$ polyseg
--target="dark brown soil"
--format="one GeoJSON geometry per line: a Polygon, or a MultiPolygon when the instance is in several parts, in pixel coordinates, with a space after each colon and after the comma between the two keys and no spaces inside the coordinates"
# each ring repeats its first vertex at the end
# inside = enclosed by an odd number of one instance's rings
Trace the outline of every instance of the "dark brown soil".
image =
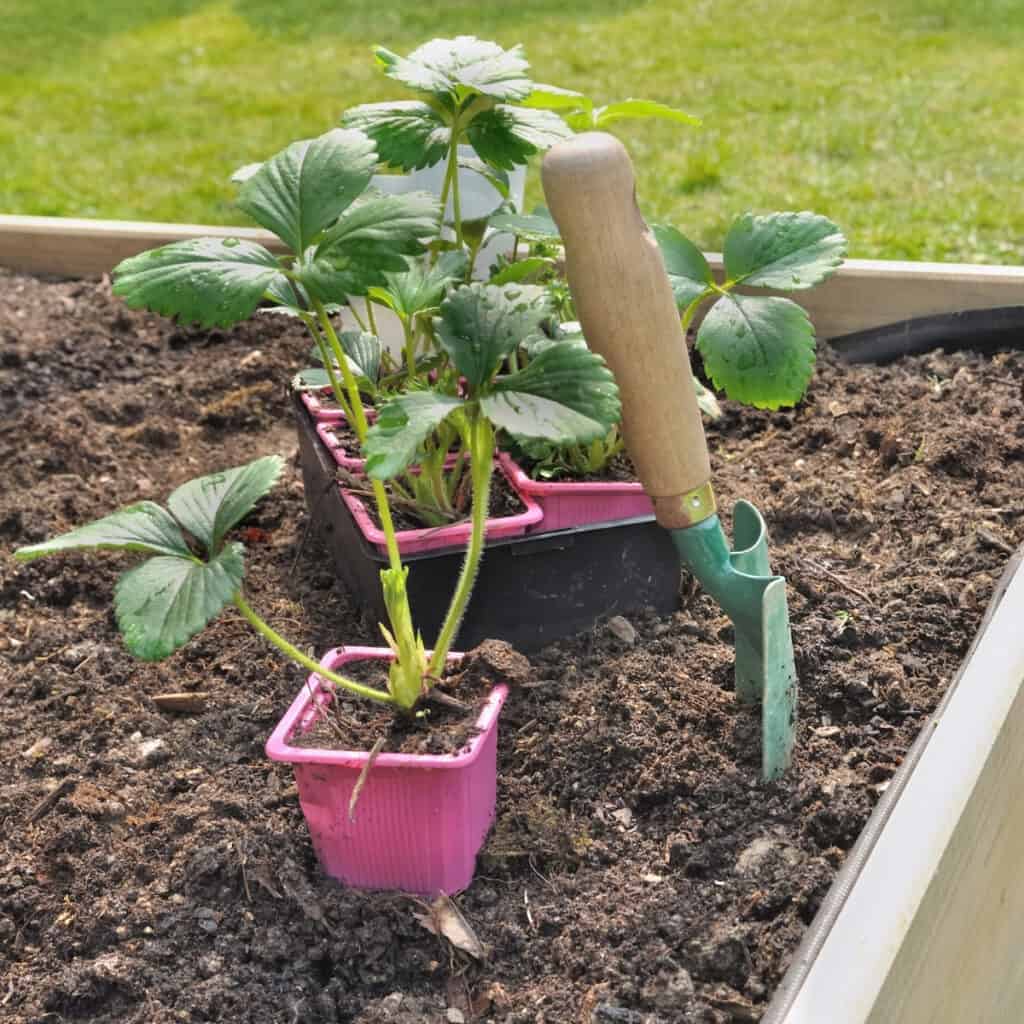
{"type": "MultiPolygon", "coordinates": [[[[424,930],[408,897],[348,891],[319,874],[288,768],[267,761],[262,744],[304,680],[229,613],[165,664],[132,662],[115,632],[109,597],[122,559],[75,556],[18,566],[8,551],[140,498],[160,499],[185,478],[272,452],[295,453],[284,383],[305,358],[309,342],[288,322],[270,318],[231,331],[193,331],[123,308],[100,282],[46,284],[0,275],[0,541],[0,1017],[15,1024],[58,1024],[62,1021],[407,1024],[461,1019],[518,1024],[756,1021],[870,810],[965,653],[1009,550],[1024,538],[1024,358],[928,355],[882,369],[842,367],[826,352],[807,401],[796,412],[752,413],[731,407],[710,434],[716,483],[723,506],[746,496],[767,515],[776,567],[787,575],[802,695],[798,763],[782,783],[757,782],[756,718],[733,702],[728,620],[687,581],[682,610],[672,617],[631,616],[636,638],[615,622],[548,648],[534,659],[531,684],[515,687],[501,719],[498,821],[459,908],[491,953],[481,964],[424,930]],[[185,689],[211,693],[203,713],[161,713],[152,695],[185,689]]],[[[251,603],[303,649],[376,641],[334,581],[325,552],[310,538],[294,458],[287,478],[244,525],[251,603]]]]}

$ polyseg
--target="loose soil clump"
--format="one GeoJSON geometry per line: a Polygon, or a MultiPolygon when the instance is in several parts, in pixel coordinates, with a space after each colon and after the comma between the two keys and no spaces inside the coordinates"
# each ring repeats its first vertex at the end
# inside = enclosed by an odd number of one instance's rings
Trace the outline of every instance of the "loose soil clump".
{"type": "Polygon", "coordinates": [[[14,563],[9,551],[142,498],[160,500],[185,479],[275,452],[291,456],[285,480],[236,532],[247,545],[249,601],[277,628],[318,653],[341,643],[379,643],[339,585],[306,517],[285,383],[306,358],[310,342],[285,318],[263,318],[231,330],[198,331],[122,307],[102,281],[53,282],[0,273],[0,480],[0,1016],[11,1023],[216,1021],[254,1024],[482,1021],[523,1024],[757,1021],[859,830],[964,656],[1007,555],[1024,537],[1024,358],[1018,353],[919,356],[883,368],[843,366],[826,347],[808,398],[797,411],[752,412],[724,402],[724,420],[708,429],[715,483],[724,510],[740,496],[756,503],[769,523],[773,564],[787,576],[802,699],[795,770],[778,784],[758,782],[758,716],[734,704],[730,624],[689,579],[683,579],[680,612],[662,619],[642,611],[544,649],[515,683],[500,722],[499,813],[472,886],[456,903],[490,954],[483,963],[446,944],[416,920],[424,909],[403,895],[347,891],[319,873],[298,806],[290,768],[266,760],[262,744],[304,681],[230,612],[164,664],[131,661],[117,635],[109,600],[121,558],[14,563]],[[156,694],[204,691],[205,711],[161,711],[156,694]]]}

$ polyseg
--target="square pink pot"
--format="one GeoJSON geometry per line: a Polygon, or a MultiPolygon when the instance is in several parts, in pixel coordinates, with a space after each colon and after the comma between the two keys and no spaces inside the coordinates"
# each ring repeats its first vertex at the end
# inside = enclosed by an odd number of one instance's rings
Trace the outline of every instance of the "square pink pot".
{"type": "Polygon", "coordinates": [[[365,468],[365,460],[361,457],[353,454],[344,446],[335,433],[335,427],[345,420],[344,416],[340,415],[330,420],[321,420],[316,423],[316,433],[338,465],[352,473],[362,473],[365,468]]]}
{"type": "Polygon", "coordinates": [[[325,423],[337,422],[345,417],[342,410],[327,404],[333,401],[332,390],[328,387],[317,391],[301,391],[300,396],[301,400],[315,422],[320,423],[325,423]]]}
{"type": "MultiPolygon", "coordinates": [[[[494,687],[476,723],[480,731],[459,753],[446,755],[379,754],[370,770],[351,821],[347,809],[354,786],[370,755],[366,752],[290,747],[288,739],[309,729],[333,699],[333,688],[314,673],[275,729],[265,747],[268,758],[293,764],[301,806],[319,862],[328,875],[351,887],[365,889],[395,889],[424,896],[458,892],[471,884],[477,855],[494,820],[496,796],[496,760],[498,716],[507,695],[507,686],[494,687]]],[[[392,660],[392,651],[377,648],[345,647],[328,651],[320,664],[338,671],[346,662],[371,659],[392,660]]]]}
{"type": "Polygon", "coordinates": [[[530,532],[550,531],[654,515],[653,505],[640,482],[592,482],[534,481],[506,453],[502,452],[497,457],[518,492],[525,498],[531,498],[543,511],[542,525],[534,526],[530,532]]]}
{"type": "MultiPolygon", "coordinates": [[[[423,552],[467,545],[471,534],[471,524],[468,520],[448,526],[396,531],[396,538],[402,556],[423,552]]],[[[544,516],[543,510],[530,495],[519,493],[526,510],[515,515],[487,519],[485,539],[490,540],[524,535],[530,527],[540,522],[544,516]]],[[[341,496],[363,536],[383,554],[387,551],[385,534],[373,522],[366,504],[361,498],[344,487],[340,487],[341,496]]],[[[506,467],[499,456],[496,461],[496,471],[503,473],[518,493],[510,469],[506,467]]]]}
{"type": "MultiPolygon", "coordinates": [[[[328,421],[321,421],[317,423],[315,428],[318,436],[339,466],[352,473],[362,474],[365,470],[365,459],[352,453],[339,439],[336,431],[339,424],[348,421],[343,415],[328,421]]],[[[451,453],[446,457],[445,464],[448,469],[456,463],[457,453],[451,453]]],[[[366,412],[368,424],[373,425],[376,419],[376,411],[371,409],[366,412]]]]}

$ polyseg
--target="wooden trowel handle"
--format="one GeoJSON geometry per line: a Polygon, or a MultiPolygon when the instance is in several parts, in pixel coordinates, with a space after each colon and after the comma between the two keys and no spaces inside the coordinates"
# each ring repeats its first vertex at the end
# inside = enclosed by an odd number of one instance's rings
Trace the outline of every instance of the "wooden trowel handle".
{"type": "Polygon", "coordinates": [[[590,131],[552,148],[543,160],[542,177],[545,195],[564,242],[567,274],[575,307],[589,346],[605,358],[616,378],[622,399],[624,439],[643,485],[653,501],[659,523],[669,529],[686,527],[712,510],[693,516],[699,502],[693,493],[708,484],[711,475],[707,448],[694,388],[684,335],[660,251],[636,204],[633,168],[625,148],[611,135],[590,131]]]}

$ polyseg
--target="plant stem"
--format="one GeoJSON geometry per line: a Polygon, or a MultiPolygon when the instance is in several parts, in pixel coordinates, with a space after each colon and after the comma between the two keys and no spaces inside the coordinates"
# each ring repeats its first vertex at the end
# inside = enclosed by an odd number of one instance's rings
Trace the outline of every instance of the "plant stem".
{"type": "Polygon", "coordinates": [[[447,201],[450,193],[453,201],[453,219],[458,247],[461,248],[463,244],[459,187],[458,162],[458,148],[461,131],[457,118],[451,125],[451,130],[448,160],[441,196],[442,222],[447,210],[447,201]]]}
{"type": "Polygon", "coordinates": [[[702,301],[711,293],[711,289],[707,289],[690,302],[683,314],[681,322],[682,328],[685,335],[702,301]]]}
{"type": "Polygon", "coordinates": [[[243,616],[258,633],[290,659],[335,684],[357,695],[387,704],[395,704],[394,700],[390,694],[359,683],[324,668],[282,637],[260,618],[243,597],[240,590],[234,597],[234,603],[243,616]]]}
{"type": "Polygon", "coordinates": [[[304,314],[302,318],[316,344],[329,379],[334,398],[349,422],[352,420],[352,413],[334,369],[334,361],[331,353],[322,335],[316,326],[316,321],[311,317],[304,314]]]}
{"type": "MultiPolygon", "coordinates": [[[[356,381],[333,327],[322,303],[314,299],[314,306],[324,332],[339,364],[352,408],[353,416],[350,422],[355,430],[361,447],[365,445],[368,424],[356,381]]],[[[397,544],[394,525],[386,492],[382,482],[371,478],[371,484],[385,538],[390,567],[397,570],[401,568],[401,559],[397,544]]]]}
{"type": "Polygon", "coordinates": [[[463,617],[470,598],[483,551],[494,457],[494,433],[488,420],[477,409],[469,414],[469,440],[472,492],[471,515],[471,536],[456,589],[433,650],[429,670],[429,675],[440,676],[446,663],[446,659],[463,617]]]}
{"type": "Polygon", "coordinates": [[[367,331],[367,324],[359,314],[351,299],[348,303],[348,307],[361,330],[367,331]]]}
{"type": "Polygon", "coordinates": [[[351,423],[356,432],[361,445],[365,443],[368,424],[356,380],[340,342],[323,305],[319,300],[314,300],[314,306],[323,332],[327,339],[343,378],[352,411],[351,423]]]}
{"type": "Polygon", "coordinates": [[[365,300],[365,304],[370,331],[373,335],[379,339],[380,335],[378,329],[373,308],[373,304],[368,296],[365,300]]]}
{"type": "Polygon", "coordinates": [[[403,329],[405,345],[404,346],[404,353],[407,378],[410,383],[414,380],[415,374],[415,336],[411,317],[402,317],[401,321],[403,329]]]}

